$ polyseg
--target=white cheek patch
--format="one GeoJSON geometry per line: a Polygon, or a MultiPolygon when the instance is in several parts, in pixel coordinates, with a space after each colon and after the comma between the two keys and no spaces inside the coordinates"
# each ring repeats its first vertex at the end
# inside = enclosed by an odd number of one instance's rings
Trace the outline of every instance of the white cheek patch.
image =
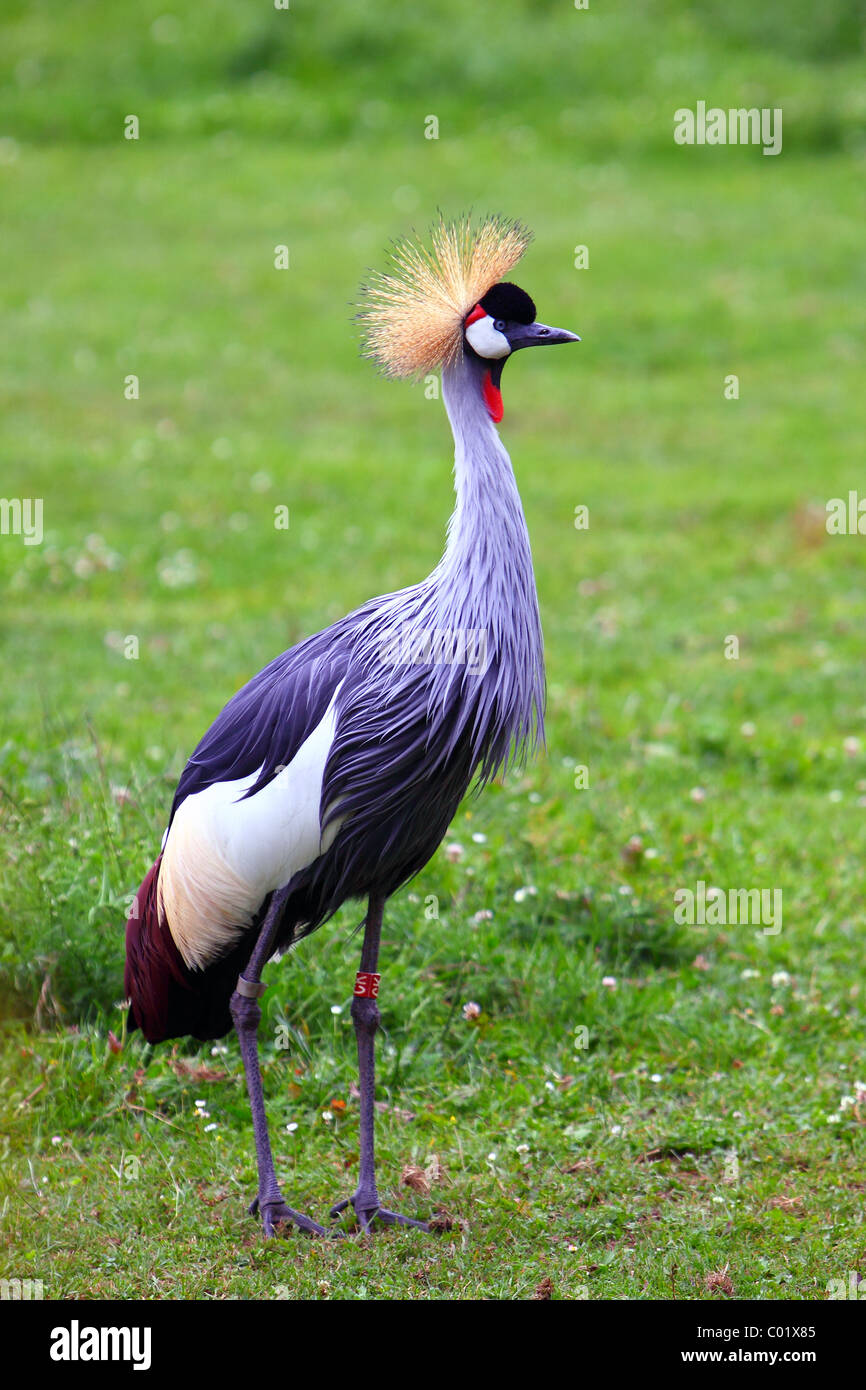
{"type": "Polygon", "coordinates": [[[468,326],[465,331],[466,338],[472,348],[479,356],[489,359],[498,359],[507,356],[511,350],[507,337],[495,328],[493,318],[489,315],[485,315],[468,326]]]}

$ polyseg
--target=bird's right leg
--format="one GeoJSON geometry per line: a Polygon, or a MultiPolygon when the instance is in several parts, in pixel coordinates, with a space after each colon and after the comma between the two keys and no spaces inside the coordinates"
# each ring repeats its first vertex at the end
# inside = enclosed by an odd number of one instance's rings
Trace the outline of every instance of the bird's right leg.
{"type": "Polygon", "coordinates": [[[260,1213],[266,1238],[276,1234],[279,1223],[290,1223],[309,1234],[330,1235],[326,1229],[303,1214],[288,1207],[284,1201],[276,1177],[268,1132],[257,1046],[257,1034],[261,1011],[258,1000],[266,987],[259,981],[264,964],[271,954],[281,911],[287,892],[283,889],[274,893],[257,942],[244,974],[239,976],[236,989],[230,1000],[230,1009],[239,1041],[244,1067],[254,1128],[258,1171],[258,1194],[249,1208],[251,1214],[260,1213]]]}
{"type": "Polygon", "coordinates": [[[374,1039],[381,1019],[376,1001],[379,977],[377,969],[384,900],[380,895],[370,895],[361,958],[361,969],[356,980],[356,992],[352,1001],[352,1016],[356,1034],[359,1065],[360,1114],[360,1167],[358,1188],[351,1198],[343,1199],[332,1207],[330,1214],[333,1220],[351,1204],[363,1232],[369,1232],[374,1219],[386,1225],[407,1225],[430,1231],[430,1224],[381,1207],[376,1184],[374,1142],[375,1102],[375,1078],[374,1039]],[[357,993],[358,982],[372,986],[372,993],[362,996],[357,993]]]}

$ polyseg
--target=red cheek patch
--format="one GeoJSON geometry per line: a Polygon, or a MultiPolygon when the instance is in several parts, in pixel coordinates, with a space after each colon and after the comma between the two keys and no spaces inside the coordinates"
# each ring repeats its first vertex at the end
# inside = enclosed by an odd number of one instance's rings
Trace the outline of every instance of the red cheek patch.
{"type": "Polygon", "coordinates": [[[477,321],[481,318],[485,317],[486,311],[482,308],[480,304],[476,304],[475,308],[469,313],[464,322],[464,329],[477,321]]]}
{"type": "Polygon", "coordinates": [[[500,423],[504,415],[504,408],[500,389],[493,383],[490,372],[486,371],[484,376],[483,385],[483,394],[486,407],[490,418],[496,423],[500,423]]]}

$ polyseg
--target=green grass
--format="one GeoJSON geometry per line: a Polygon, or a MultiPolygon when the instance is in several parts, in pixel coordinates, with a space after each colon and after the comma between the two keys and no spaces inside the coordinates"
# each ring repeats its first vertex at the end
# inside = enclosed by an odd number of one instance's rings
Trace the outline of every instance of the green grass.
{"type": "MultiPolygon", "coordinates": [[[[864,538],[827,536],[824,503],[863,485],[863,58],[850,6],[790,7],[778,22],[743,4],[559,10],[526,2],[494,32],[489,4],[401,19],[391,39],[345,4],[273,14],[235,3],[159,25],[163,2],[120,16],[106,5],[22,5],[3,22],[0,146],[3,219],[1,494],[44,498],[45,544],[0,537],[3,649],[0,755],[0,1138],[4,1276],[43,1279],[47,1297],[529,1298],[546,1277],[556,1298],[713,1298],[707,1278],[727,1268],[737,1297],[822,1299],[828,1280],[865,1270],[863,1108],[839,1104],[865,1076],[862,874],[866,793],[864,538]],[[236,1044],[148,1048],[122,1033],[122,925],[125,905],[157,850],[174,784],[189,751],[230,694],[277,652],[370,596],[420,579],[438,560],[451,501],[450,439],[441,404],[380,380],[358,359],[348,306],[391,235],[474,204],[525,218],[538,235],[518,275],[546,319],[582,333],[580,348],[517,362],[504,376],[505,424],[532,536],[547,647],[549,699],[547,755],[462,808],[448,838],[465,850],[453,863],[443,852],[388,907],[383,954],[379,1137],[382,1197],[409,1212],[447,1211],[455,1224],[439,1238],[392,1231],[367,1242],[263,1242],[244,1209],[256,1185],[251,1128],[236,1044]],[[674,148],[672,110],[699,100],[784,107],[785,150],[674,148]],[[698,881],[783,890],[783,931],[676,926],[673,893],[698,881]],[[441,1169],[428,1197],[400,1185],[402,1170],[441,1169]],[[119,138],[126,113],[142,115],[140,142],[119,138]],[[427,113],[440,113],[440,140],[422,138],[427,113]],[[274,246],[290,246],[291,270],[273,269],[274,246]],[[575,245],[590,247],[590,269],[573,269],[575,245]],[[287,533],[271,524],[278,504],[291,508],[287,533]],[[140,400],[123,398],[127,374],[140,377],[140,400]],[[576,505],[589,506],[589,530],[574,529],[576,505]]],[[[317,1216],[355,1185],[358,1122],[348,998],[359,950],[356,903],[269,973],[263,1028],[266,1094],[287,1200],[317,1216]]]]}

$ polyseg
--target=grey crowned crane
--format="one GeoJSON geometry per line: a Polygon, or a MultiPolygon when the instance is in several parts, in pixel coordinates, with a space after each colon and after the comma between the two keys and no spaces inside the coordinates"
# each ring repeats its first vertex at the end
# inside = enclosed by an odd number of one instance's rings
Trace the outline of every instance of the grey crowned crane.
{"type": "Polygon", "coordinates": [[[520,348],[579,341],[573,333],[538,323],[530,295],[503,278],[523,255],[531,236],[520,224],[493,216],[480,223],[438,221],[428,248],[408,241],[396,244],[388,272],[374,277],[363,291],[359,316],[366,352],[388,376],[417,378],[441,368],[443,398],[454,435],[456,500],[443,557],[431,574],[417,585],[374,599],[277,657],[230,700],[197,747],[180,778],[160,854],[138,891],[126,928],[125,990],[130,1002],[128,1023],[152,1043],[182,1035],[207,1040],[237,1030],[250,1100],[258,1164],[258,1193],[251,1207],[270,1237],[283,1222],[318,1235],[328,1230],[286,1204],[275,1176],[256,1045],[265,962],[320,926],[348,899],[367,899],[363,944],[351,1007],[360,1065],[360,1170],[357,1191],[331,1209],[332,1220],[351,1203],[361,1230],[378,1221],[429,1227],[379,1205],[374,1162],[374,1038],[380,1020],[378,958],[384,904],[433,856],[473,778],[480,786],[537,743],[543,727],[544,679],[542,639],[528,534],[511,463],[495,427],[502,417],[501,377],[505,361],[520,348]]]}

